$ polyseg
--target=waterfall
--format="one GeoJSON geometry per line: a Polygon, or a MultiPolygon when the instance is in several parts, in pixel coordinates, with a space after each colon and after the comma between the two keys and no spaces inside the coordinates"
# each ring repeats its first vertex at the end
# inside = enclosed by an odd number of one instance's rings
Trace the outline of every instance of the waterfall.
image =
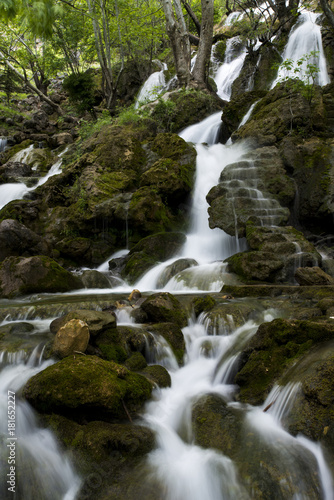
{"type": "MultiPolygon", "coordinates": [[[[0,210],[10,202],[18,199],[22,199],[25,195],[34,190],[38,187],[44,184],[49,178],[62,172],[61,168],[62,162],[62,156],[67,152],[68,148],[67,146],[63,152],[59,154],[59,158],[51,167],[46,175],[40,178],[36,185],[32,187],[28,188],[25,183],[8,183],[0,185],[0,210]]],[[[15,154],[9,161],[17,161],[22,163],[26,162],[30,153],[34,146],[29,146],[29,147],[15,154]]]]}
{"type": "MultiPolygon", "coordinates": [[[[236,388],[233,384],[233,376],[240,352],[257,330],[257,322],[249,321],[229,334],[225,328],[216,329],[213,336],[208,335],[208,322],[203,317],[196,322],[191,322],[183,331],[186,343],[186,353],[184,364],[181,368],[171,370],[172,387],[156,391],[154,399],[147,404],[144,420],[156,433],[156,449],[150,453],[147,460],[148,472],[143,480],[157,482],[162,489],[164,500],[228,500],[256,498],[253,489],[259,479],[262,483],[264,497],[275,498],[271,481],[264,482],[266,468],[277,472],[277,483],[274,487],[278,498],[292,498],[296,499],[321,498],[325,500],[333,500],[331,475],[320,446],[301,436],[295,438],[285,431],[282,424],[301,385],[289,383],[285,388],[275,386],[262,407],[241,406],[233,401],[236,388]],[[238,411],[245,441],[238,443],[239,451],[235,451],[235,460],[215,450],[202,448],[194,444],[194,431],[192,423],[193,406],[202,396],[216,394],[231,408],[238,411]],[[317,487],[309,477],[314,473],[319,475],[319,483],[322,489],[322,496],[318,495],[317,487]],[[245,461],[254,464],[251,475],[243,469],[245,461]]],[[[261,321],[270,321],[274,318],[269,311],[261,315],[261,321]]]]}
{"type": "Polygon", "coordinates": [[[289,71],[281,67],[276,78],[271,87],[274,88],[277,83],[287,78],[299,78],[307,82],[307,64],[310,63],[318,67],[319,71],[316,76],[315,83],[321,86],[327,85],[330,81],[327,70],[326,61],[323,49],[321,32],[321,28],[316,22],[320,14],[309,12],[304,12],[299,17],[298,21],[292,29],[289,36],[288,42],[283,53],[283,62],[289,60],[293,60],[293,68],[289,71]],[[306,60],[299,66],[300,72],[294,73],[297,63],[302,58],[309,55],[312,51],[317,53],[308,60],[306,60]]]}
{"type": "Polygon", "coordinates": [[[144,104],[148,102],[156,100],[159,95],[164,89],[166,85],[165,77],[164,73],[167,69],[167,65],[164,63],[160,63],[160,61],[153,61],[159,63],[163,68],[159,71],[152,73],[141,88],[136,101],[135,105],[135,109],[138,109],[140,105],[144,104]]]}
{"type": "Polygon", "coordinates": [[[246,55],[246,48],[242,46],[239,37],[235,37],[227,40],[224,62],[218,70],[214,77],[217,87],[217,94],[223,99],[229,101],[232,93],[232,84],[239,75],[243,65],[246,55]]]}
{"type": "Polygon", "coordinates": [[[9,494],[16,498],[47,500],[51,498],[62,500],[74,500],[79,490],[80,481],[74,472],[69,460],[61,451],[51,431],[38,426],[37,419],[29,404],[19,397],[19,391],[31,377],[51,365],[53,361],[41,361],[41,352],[38,345],[28,358],[26,353],[14,356],[0,356],[0,421],[2,449],[0,456],[1,470],[0,474],[1,480],[0,494],[1,498],[9,498],[9,494]],[[14,485],[14,489],[8,494],[8,488],[14,485]],[[7,483],[9,477],[12,482],[7,483]]]}
{"type": "Polygon", "coordinates": [[[0,152],[4,151],[6,149],[7,145],[7,138],[5,137],[0,137],[0,152]]]}

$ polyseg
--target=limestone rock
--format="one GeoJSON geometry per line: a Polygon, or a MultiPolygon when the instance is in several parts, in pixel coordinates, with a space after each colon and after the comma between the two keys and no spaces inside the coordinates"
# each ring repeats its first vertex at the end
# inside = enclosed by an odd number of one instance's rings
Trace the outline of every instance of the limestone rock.
{"type": "Polygon", "coordinates": [[[88,325],[83,321],[79,319],[72,319],[59,329],[54,340],[52,351],[61,358],[74,354],[77,351],[84,353],[86,351],[89,341],[90,335],[88,325]]]}
{"type": "Polygon", "coordinates": [[[302,286],[312,286],[316,285],[319,286],[334,285],[334,278],[327,274],[323,270],[316,266],[312,267],[308,267],[298,268],[295,273],[295,277],[298,283],[302,286]]]}
{"type": "Polygon", "coordinates": [[[62,327],[71,320],[74,319],[80,320],[84,322],[88,325],[89,331],[92,336],[96,336],[105,330],[116,327],[116,319],[114,315],[110,313],[106,312],[80,309],[71,312],[63,316],[52,321],[50,325],[50,331],[55,334],[62,327]]]}

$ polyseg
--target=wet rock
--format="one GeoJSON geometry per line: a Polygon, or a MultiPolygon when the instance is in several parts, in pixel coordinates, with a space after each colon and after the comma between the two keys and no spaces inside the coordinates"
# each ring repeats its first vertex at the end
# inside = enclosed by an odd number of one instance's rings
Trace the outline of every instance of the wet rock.
{"type": "Polygon", "coordinates": [[[94,337],[105,330],[112,329],[116,328],[116,319],[114,315],[110,313],[99,311],[79,309],[71,312],[62,317],[56,319],[52,321],[50,325],[50,329],[52,333],[57,333],[59,329],[72,319],[76,319],[85,322],[88,326],[90,334],[94,337]]]}
{"type": "Polygon", "coordinates": [[[246,281],[251,281],[255,280],[262,281],[273,281],[277,272],[283,268],[283,261],[276,255],[270,252],[256,251],[254,252],[250,251],[236,254],[227,259],[228,265],[228,270],[237,274],[242,279],[246,281]]]}
{"type": "Polygon", "coordinates": [[[0,336],[8,334],[11,335],[16,335],[27,334],[31,333],[34,329],[34,327],[31,323],[25,322],[14,322],[12,323],[8,323],[0,326],[0,336]]]}
{"type": "Polygon", "coordinates": [[[141,307],[146,313],[150,322],[169,322],[174,323],[180,327],[186,326],[187,322],[187,317],[185,312],[182,307],[181,303],[171,294],[167,292],[157,293],[149,296],[143,303],[141,307]]]}
{"type": "Polygon", "coordinates": [[[18,256],[42,254],[47,255],[49,254],[51,250],[45,240],[34,232],[29,229],[24,225],[16,220],[10,219],[5,219],[0,224],[0,261],[2,261],[6,258],[12,256],[18,256]]]}
{"type": "Polygon", "coordinates": [[[334,400],[333,396],[334,390],[334,346],[332,341],[314,350],[293,369],[293,378],[301,379],[301,388],[287,417],[286,425],[288,429],[293,435],[302,434],[314,441],[322,443],[330,453],[330,459],[334,466],[334,400]]]}
{"type": "Polygon", "coordinates": [[[143,369],[139,372],[143,375],[156,386],[162,388],[171,387],[171,379],[170,375],[167,370],[163,366],[159,365],[150,365],[143,369]]]}
{"type": "Polygon", "coordinates": [[[76,289],[82,288],[82,284],[81,280],[63,268],[52,259],[48,257],[40,256],[32,257],[8,257],[2,263],[0,269],[0,297],[11,298],[22,295],[34,293],[51,293],[64,292],[76,289]]]}
{"type": "Polygon", "coordinates": [[[163,288],[167,284],[170,279],[189,267],[197,266],[199,264],[193,259],[186,258],[188,259],[179,259],[165,268],[158,279],[156,287],[159,288],[163,288]]]}
{"type": "Polygon", "coordinates": [[[160,261],[163,261],[171,257],[177,253],[185,242],[185,237],[183,233],[169,232],[171,233],[159,233],[142,239],[132,248],[127,256],[123,258],[121,274],[124,279],[131,283],[136,282],[141,275],[160,261]]]}
{"type": "Polygon", "coordinates": [[[185,351],[185,343],[184,336],[181,329],[177,324],[173,323],[165,322],[167,323],[160,323],[154,324],[149,326],[149,331],[162,336],[168,343],[171,347],[178,361],[181,362],[183,358],[185,351]]]}
{"type": "Polygon", "coordinates": [[[86,288],[97,288],[104,289],[111,288],[111,285],[109,281],[107,276],[100,272],[96,270],[84,270],[80,276],[80,277],[83,283],[86,288]]]}
{"type": "Polygon", "coordinates": [[[241,358],[241,365],[235,379],[236,383],[241,387],[239,397],[241,401],[253,404],[262,404],[275,382],[282,376],[283,372],[314,346],[318,343],[334,339],[334,324],[326,322],[306,321],[276,319],[272,322],[261,324],[247,347],[243,352],[241,358]]]}
{"type": "Polygon", "coordinates": [[[211,310],[214,306],[215,304],[215,300],[209,295],[202,297],[198,297],[193,300],[192,305],[196,317],[198,317],[202,312],[211,310]]]}
{"type": "Polygon", "coordinates": [[[302,286],[312,286],[316,285],[319,286],[334,285],[334,278],[327,274],[323,270],[316,266],[314,267],[308,267],[298,268],[295,273],[295,278],[298,283],[302,286]]]}
{"type": "Polygon", "coordinates": [[[53,353],[57,355],[61,359],[74,354],[77,352],[84,353],[86,350],[89,342],[90,334],[88,326],[85,322],[79,319],[72,319],[59,329],[54,340],[52,349],[53,353]]]}
{"type": "Polygon", "coordinates": [[[29,177],[33,175],[33,170],[32,172],[31,166],[27,165],[27,164],[16,161],[12,162],[9,161],[4,165],[0,167],[0,179],[4,182],[17,182],[17,177],[29,177]]]}
{"type": "Polygon", "coordinates": [[[125,361],[124,365],[130,370],[133,371],[139,371],[144,369],[147,367],[147,363],[145,357],[139,352],[135,352],[125,361]]]}
{"type": "Polygon", "coordinates": [[[151,395],[152,385],[141,375],[130,372],[123,366],[91,356],[78,355],[75,357],[69,356],[42,371],[30,379],[24,387],[24,396],[35,409],[42,413],[54,413],[67,416],[80,422],[85,419],[89,421],[99,419],[109,421],[113,419],[122,420],[128,420],[128,414],[134,417],[143,404],[151,395]]]}

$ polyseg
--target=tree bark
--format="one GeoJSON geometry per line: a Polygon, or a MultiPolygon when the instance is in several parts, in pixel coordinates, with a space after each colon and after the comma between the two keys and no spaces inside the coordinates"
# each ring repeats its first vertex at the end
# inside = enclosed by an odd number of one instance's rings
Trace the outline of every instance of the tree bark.
{"type": "Polygon", "coordinates": [[[332,29],[333,31],[334,29],[334,14],[327,0],[320,0],[320,5],[332,29]]]}
{"type": "Polygon", "coordinates": [[[179,0],[174,0],[175,9],[177,18],[175,18],[172,5],[171,0],[162,0],[162,5],[166,21],[166,27],[173,52],[176,69],[176,75],[181,86],[188,86],[189,83],[192,77],[190,70],[190,45],[182,11],[181,5],[179,0]]]}
{"type": "Polygon", "coordinates": [[[214,0],[201,0],[202,15],[201,32],[195,65],[192,73],[195,81],[207,85],[208,79],[210,60],[212,43],[213,33],[214,0]]]}

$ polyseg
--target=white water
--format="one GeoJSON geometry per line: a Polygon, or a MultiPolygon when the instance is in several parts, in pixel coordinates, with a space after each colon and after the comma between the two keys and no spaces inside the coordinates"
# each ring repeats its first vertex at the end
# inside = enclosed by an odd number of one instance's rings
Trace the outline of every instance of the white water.
{"type": "MultiPolygon", "coordinates": [[[[29,188],[23,183],[8,183],[0,185],[0,210],[10,202],[15,200],[22,199],[25,195],[34,190],[38,187],[42,185],[52,176],[57,175],[61,173],[62,157],[68,149],[67,147],[63,152],[59,154],[59,158],[51,167],[48,172],[45,176],[41,177],[35,186],[29,188]]],[[[23,150],[18,153],[11,158],[10,161],[18,161],[24,163],[26,159],[33,147],[31,146],[23,150]]]]}
{"type": "Polygon", "coordinates": [[[28,358],[22,354],[18,357],[6,357],[6,365],[2,362],[0,366],[0,415],[1,451],[0,457],[1,465],[1,475],[0,498],[9,498],[8,494],[7,474],[9,473],[8,454],[9,454],[8,443],[15,442],[16,494],[9,493],[14,498],[46,500],[52,498],[61,500],[74,500],[80,487],[80,481],[73,470],[68,458],[61,451],[51,431],[39,427],[34,413],[28,403],[20,399],[19,392],[28,379],[51,365],[52,361],[41,361],[40,350],[38,346],[28,358]],[[15,394],[15,436],[9,436],[7,425],[8,419],[7,415],[8,409],[8,391],[15,394]]]}
{"type": "Polygon", "coordinates": [[[236,47],[239,47],[240,43],[239,37],[235,37],[228,40],[226,46],[226,50],[224,62],[214,77],[217,87],[217,94],[223,99],[229,101],[231,97],[232,89],[232,84],[239,75],[243,65],[246,55],[246,48],[244,47],[240,50],[237,49],[237,56],[236,53],[236,47]]]}
{"type": "Polygon", "coordinates": [[[326,60],[323,49],[321,31],[321,27],[315,23],[320,14],[309,12],[303,12],[300,16],[298,21],[291,31],[287,45],[283,53],[283,62],[289,59],[293,61],[294,65],[291,71],[280,67],[277,77],[270,88],[274,88],[277,83],[286,79],[297,77],[307,82],[306,72],[308,62],[317,66],[319,71],[314,82],[322,86],[331,82],[327,70],[326,60]],[[299,67],[301,71],[297,73],[293,72],[297,67],[297,61],[306,56],[315,50],[318,54],[307,61],[303,62],[299,67]]]}
{"type": "Polygon", "coordinates": [[[156,432],[157,438],[157,448],[149,455],[148,463],[154,476],[162,486],[165,500],[201,500],[205,499],[216,500],[238,498],[244,498],[245,492],[238,479],[237,469],[230,459],[211,449],[203,449],[191,443],[193,439],[191,421],[192,405],[201,396],[208,393],[214,393],[222,395],[226,400],[230,400],[232,387],[228,383],[223,383],[214,376],[217,363],[224,351],[236,343],[246,328],[253,333],[257,330],[252,323],[246,324],[244,328],[237,330],[230,336],[214,336],[208,337],[203,323],[193,323],[183,330],[186,342],[187,352],[185,366],[176,371],[171,372],[172,387],[156,392],[156,398],[147,405],[147,409],[144,419],[156,432]]]}
{"type": "Polygon", "coordinates": [[[138,109],[142,104],[146,104],[148,102],[156,100],[159,95],[164,89],[166,86],[165,76],[164,73],[167,69],[167,66],[164,62],[160,71],[152,73],[141,88],[135,104],[135,109],[138,109]]]}
{"type": "MultiPolygon", "coordinates": [[[[285,499],[306,500],[315,496],[308,497],[308,474],[318,475],[323,494],[316,498],[327,500],[333,500],[332,478],[320,447],[301,436],[294,438],[284,430],[282,423],[290,408],[299,389],[299,385],[288,384],[284,389],[276,387],[262,407],[244,407],[232,402],[236,389],[232,382],[236,368],[239,353],[257,330],[257,323],[249,321],[243,326],[228,334],[225,328],[215,329],[215,336],[208,336],[205,318],[202,317],[197,323],[191,323],[183,331],[186,343],[185,363],[183,367],[171,370],[172,386],[168,388],[156,391],[154,399],[147,405],[144,420],[156,432],[157,440],[156,449],[150,453],[147,461],[150,468],[149,477],[156,479],[163,490],[163,500],[228,500],[257,498],[252,493],[252,477],[244,477],[236,462],[219,452],[212,449],[204,449],[193,444],[192,409],[197,400],[207,394],[217,394],[244,413],[244,423],[245,435],[253,439],[256,448],[263,443],[264,460],[268,460],[269,467],[285,471],[289,487],[296,490],[296,496],[283,494],[288,490],[283,481],[277,484],[285,499]],[[270,402],[274,402],[269,410],[263,411],[270,402]],[[314,471],[314,464],[317,464],[318,471],[314,471]]],[[[252,449],[249,444],[240,443],[240,452],[243,456],[243,446],[247,447],[250,460],[257,460],[256,456],[252,457],[252,449]]],[[[260,322],[273,320],[273,315],[268,312],[262,317],[260,322]]],[[[270,498],[270,481],[264,488],[264,496],[270,498]]],[[[257,473],[261,476],[261,462],[257,473]]],[[[159,362],[156,358],[152,362],[159,362]]]]}

